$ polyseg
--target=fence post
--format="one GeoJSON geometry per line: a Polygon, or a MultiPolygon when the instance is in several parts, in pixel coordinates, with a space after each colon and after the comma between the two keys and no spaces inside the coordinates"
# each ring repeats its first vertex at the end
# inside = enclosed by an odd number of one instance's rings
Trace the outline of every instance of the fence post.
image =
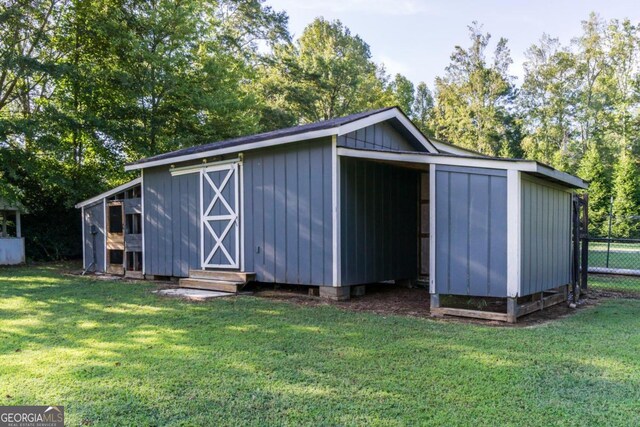
{"type": "Polygon", "coordinates": [[[581,287],[583,291],[587,291],[588,287],[588,258],[589,238],[588,227],[589,223],[588,210],[588,206],[589,200],[588,193],[585,193],[582,198],[582,230],[581,249],[582,253],[581,266],[581,287]]]}
{"type": "Polygon", "coordinates": [[[612,214],[614,197],[612,196],[611,195],[610,202],[610,208],[609,215],[608,230],[607,249],[606,264],[606,268],[609,268],[610,249],[611,243],[612,221],[612,214]]]}

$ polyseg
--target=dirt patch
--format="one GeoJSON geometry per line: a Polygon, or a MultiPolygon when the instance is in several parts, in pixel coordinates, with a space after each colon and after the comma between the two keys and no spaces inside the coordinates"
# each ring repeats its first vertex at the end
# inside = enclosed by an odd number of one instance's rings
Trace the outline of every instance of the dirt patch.
{"type": "MultiPolygon", "coordinates": [[[[255,284],[249,288],[255,296],[307,306],[331,305],[345,310],[374,313],[381,315],[397,315],[427,318],[431,316],[430,309],[430,297],[427,289],[419,287],[408,288],[390,284],[375,284],[366,286],[366,292],[365,296],[353,297],[347,301],[329,301],[308,295],[308,288],[300,286],[255,284]]],[[[567,303],[561,303],[519,318],[517,324],[509,324],[504,322],[448,316],[438,319],[442,321],[448,321],[500,326],[523,327],[541,324],[571,315],[584,308],[596,305],[604,299],[613,298],[640,298],[640,294],[632,295],[626,293],[592,290],[587,296],[580,300],[577,308],[569,308],[567,303]]],[[[489,301],[489,310],[496,310],[496,303],[489,301]]],[[[476,310],[480,307],[469,307],[476,310]]]]}

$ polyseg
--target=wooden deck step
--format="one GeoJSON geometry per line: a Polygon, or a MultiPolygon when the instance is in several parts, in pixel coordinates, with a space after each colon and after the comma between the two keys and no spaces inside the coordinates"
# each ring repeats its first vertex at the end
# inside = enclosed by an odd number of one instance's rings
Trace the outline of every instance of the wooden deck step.
{"type": "Polygon", "coordinates": [[[246,283],[238,281],[228,281],[194,278],[183,278],[179,280],[179,286],[182,288],[186,288],[206,290],[212,290],[224,292],[237,293],[246,283]]]}
{"type": "Polygon", "coordinates": [[[202,279],[227,282],[238,282],[247,283],[255,279],[255,273],[251,272],[230,271],[214,270],[207,270],[191,269],[189,272],[189,279],[202,279]]]}

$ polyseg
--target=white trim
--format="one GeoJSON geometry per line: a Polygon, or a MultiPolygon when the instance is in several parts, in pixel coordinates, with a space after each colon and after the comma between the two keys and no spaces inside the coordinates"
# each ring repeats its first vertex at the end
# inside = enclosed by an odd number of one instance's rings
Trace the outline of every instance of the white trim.
{"type": "Polygon", "coordinates": [[[430,138],[429,141],[437,148],[440,153],[445,154],[451,154],[469,156],[483,156],[482,154],[457,146],[453,144],[445,143],[442,141],[437,140],[433,138],[430,138]]]}
{"type": "Polygon", "coordinates": [[[204,169],[199,169],[199,191],[200,207],[199,212],[200,212],[198,225],[200,229],[200,265],[202,269],[203,267],[205,258],[204,251],[204,218],[203,220],[204,212],[203,187],[204,173],[204,169]]]}
{"type": "Polygon", "coordinates": [[[226,154],[235,153],[255,149],[319,138],[330,136],[340,136],[368,126],[394,118],[398,120],[424,147],[429,153],[438,153],[438,149],[430,142],[402,112],[396,108],[392,108],[342,125],[324,129],[268,139],[252,143],[242,144],[224,148],[215,148],[197,153],[189,154],[144,162],[125,166],[125,171],[129,171],[151,167],[188,161],[226,154]]]}
{"type": "MultiPolygon", "coordinates": [[[[104,236],[103,240],[104,244],[103,259],[104,264],[103,265],[103,272],[107,272],[107,236],[109,229],[107,214],[107,207],[106,198],[103,198],[103,215],[104,231],[103,236],[104,236]]],[[[96,271],[97,269],[97,263],[96,265],[96,271]]]]}
{"type": "Polygon", "coordinates": [[[240,158],[227,159],[210,163],[204,163],[200,164],[181,167],[174,167],[170,168],[170,172],[172,176],[179,176],[194,173],[198,173],[200,169],[218,165],[223,165],[240,162],[240,158]]]}
{"type": "Polygon", "coordinates": [[[82,226],[82,248],[83,270],[87,269],[86,268],[86,249],[85,228],[85,211],[84,207],[81,208],[82,226]]]}
{"type": "Polygon", "coordinates": [[[399,119],[401,123],[405,126],[414,137],[419,140],[424,147],[431,153],[439,153],[438,149],[432,144],[429,141],[416,127],[407,117],[400,113],[397,118],[399,119]]]}
{"type": "Polygon", "coordinates": [[[330,136],[336,134],[336,128],[329,128],[305,133],[270,139],[253,143],[239,145],[225,148],[213,149],[197,153],[179,156],[153,161],[142,163],[127,165],[125,167],[125,171],[129,171],[168,164],[179,163],[192,160],[196,160],[214,156],[218,156],[226,154],[234,153],[277,145],[330,136]]]}
{"type": "Polygon", "coordinates": [[[558,171],[540,164],[534,161],[490,158],[482,158],[444,155],[440,154],[434,155],[426,153],[396,153],[387,151],[367,150],[338,147],[337,151],[339,156],[362,158],[374,160],[423,164],[438,164],[442,165],[487,168],[506,170],[514,170],[531,173],[536,173],[578,188],[588,188],[587,184],[579,178],[563,172],[558,171]]]}
{"type": "Polygon", "coordinates": [[[514,170],[507,171],[507,296],[516,298],[519,294],[521,277],[521,222],[522,218],[521,211],[521,204],[522,182],[521,172],[514,170]]]}
{"type": "Polygon", "coordinates": [[[392,118],[396,118],[401,114],[395,109],[389,109],[349,123],[337,127],[337,136],[341,136],[355,131],[364,127],[370,126],[379,122],[388,120],[392,118]]]}
{"type": "Polygon", "coordinates": [[[375,124],[384,121],[394,118],[400,121],[403,126],[414,136],[429,153],[438,153],[438,149],[421,133],[409,119],[396,108],[393,108],[355,121],[338,127],[337,135],[341,136],[352,132],[375,124]]]}
{"type": "Polygon", "coordinates": [[[430,213],[429,236],[429,246],[430,250],[429,255],[429,291],[432,295],[436,293],[436,190],[436,165],[429,165],[429,207],[430,213]]]}
{"type": "Polygon", "coordinates": [[[333,136],[332,141],[332,253],[333,257],[332,262],[332,269],[333,275],[332,286],[337,287],[341,285],[341,244],[340,221],[340,163],[337,148],[337,136],[333,136]]]}
{"type": "Polygon", "coordinates": [[[231,163],[211,165],[200,169],[200,197],[201,213],[200,217],[201,243],[201,268],[225,268],[236,269],[240,267],[240,230],[239,213],[240,209],[239,182],[239,161],[231,163]],[[234,189],[233,194],[234,200],[233,209],[222,193],[232,179],[234,189]],[[215,244],[205,257],[204,243],[205,227],[213,238],[215,244]],[[223,242],[230,233],[233,233],[235,250],[234,257],[230,254],[223,242]],[[204,209],[204,185],[205,181],[215,194],[204,209]],[[207,173],[216,171],[227,172],[220,184],[213,182],[207,173]],[[223,204],[229,214],[209,215],[216,202],[223,204]],[[228,263],[220,264],[210,263],[211,259],[218,250],[227,258],[228,263]],[[218,235],[211,226],[210,221],[227,221],[222,232],[218,235]]]}
{"type": "Polygon", "coordinates": [[[240,194],[240,240],[237,245],[240,250],[240,271],[245,271],[245,259],[244,236],[245,225],[244,220],[245,217],[244,212],[244,170],[243,163],[241,155],[238,165],[239,180],[240,184],[239,190],[240,194]]]}
{"type": "Polygon", "coordinates": [[[96,196],[81,202],[75,205],[75,208],[81,208],[99,201],[101,199],[106,198],[136,185],[141,183],[141,178],[139,177],[128,182],[96,196]]]}
{"type": "Polygon", "coordinates": [[[144,276],[146,273],[146,264],[145,257],[146,259],[145,238],[145,199],[144,194],[145,190],[144,183],[144,170],[141,170],[141,231],[141,236],[142,268],[142,275],[144,276]]]}
{"type": "Polygon", "coordinates": [[[21,238],[22,237],[21,220],[21,214],[20,210],[16,210],[15,213],[15,217],[16,217],[15,221],[16,231],[16,236],[17,238],[21,238]]]}

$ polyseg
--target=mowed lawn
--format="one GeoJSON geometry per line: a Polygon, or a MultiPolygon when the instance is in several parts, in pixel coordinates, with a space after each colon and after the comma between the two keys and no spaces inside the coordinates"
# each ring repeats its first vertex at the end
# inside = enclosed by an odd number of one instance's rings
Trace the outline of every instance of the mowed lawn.
{"type": "Polygon", "coordinates": [[[612,299],[562,319],[531,327],[499,327],[459,322],[352,312],[329,306],[306,307],[247,296],[197,303],[160,298],[150,293],[153,284],[104,281],[62,275],[54,266],[0,269],[0,405],[64,405],[68,425],[457,425],[640,425],[640,300],[612,299]]]}

